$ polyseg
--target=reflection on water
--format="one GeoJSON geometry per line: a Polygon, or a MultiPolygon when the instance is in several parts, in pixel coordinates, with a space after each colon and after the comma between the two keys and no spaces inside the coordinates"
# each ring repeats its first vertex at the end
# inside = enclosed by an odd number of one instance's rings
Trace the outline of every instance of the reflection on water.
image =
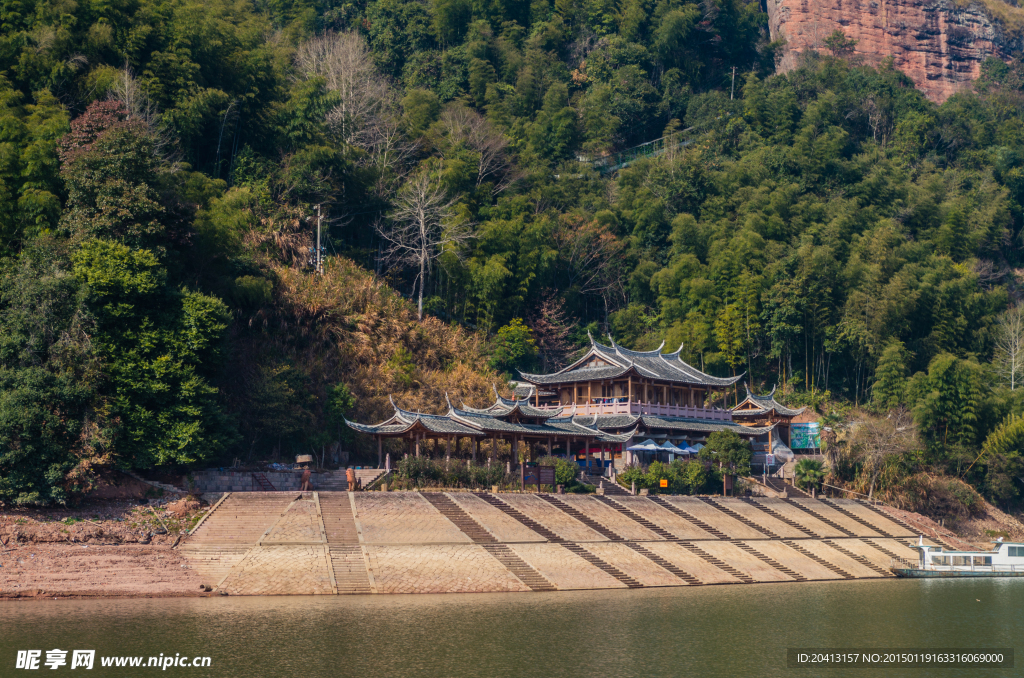
{"type": "Polygon", "coordinates": [[[431,677],[494,676],[578,677],[733,676],[942,676],[1023,675],[1024,669],[910,669],[880,673],[870,669],[803,670],[786,668],[786,647],[1013,647],[1024,631],[1024,579],[980,579],[972,580],[900,580],[517,594],[169,599],[8,602],[0,604],[0,676],[18,675],[14,660],[18,649],[94,649],[101,655],[211,655],[210,669],[103,669],[98,666],[87,675],[142,676],[154,674],[259,678],[302,676],[415,676],[431,677]]]}

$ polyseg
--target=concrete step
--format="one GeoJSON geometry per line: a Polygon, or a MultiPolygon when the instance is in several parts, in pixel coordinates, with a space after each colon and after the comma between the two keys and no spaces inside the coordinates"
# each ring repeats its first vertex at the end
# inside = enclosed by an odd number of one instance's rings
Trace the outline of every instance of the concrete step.
{"type": "Polygon", "coordinates": [[[815,510],[811,507],[799,502],[795,502],[787,499],[786,502],[792,506],[796,507],[805,512],[813,516],[820,521],[850,537],[860,536],[848,529],[836,523],[820,512],[815,510]]]}
{"type": "Polygon", "coordinates": [[[704,531],[709,533],[719,539],[728,539],[728,536],[716,528],[694,516],[680,509],[674,505],[657,496],[650,496],[649,499],[660,506],[668,510],[678,516],[687,520],[704,531]]]}
{"type": "MultiPolygon", "coordinates": [[[[620,503],[606,497],[599,496],[595,498],[635,521],[644,527],[667,540],[675,540],[676,536],[620,503]]],[[[628,495],[628,493],[622,493],[628,495]]]]}
{"type": "Polygon", "coordinates": [[[557,590],[549,581],[504,544],[483,544],[483,548],[500,562],[519,579],[533,591],[553,591],[557,590]]]}
{"type": "Polygon", "coordinates": [[[577,544],[564,543],[561,545],[568,550],[583,558],[596,567],[610,575],[630,588],[642,588],[643,584],[630,577],[620,570],[577,544]]]}
{"type": "Polygon", "coordinates": [[[764,534],[768,537],[774,539],[778,539],[781,537],[766,528],[757,524],[728,507],[725,503],[714,500],[709,497],[701,497],[701,499],[718,510],[738,521],[755,530],[764,534]]]}
{"type": "Polygon", "coordinates": [[[700,548],[692,542],[686,541],[679,541],[680,545],[709,563],[735,577],[744,583],[754,583],[754,579],[747,574],[738,570],[725,562],[700,548]]]}
{"type": "Polygon", "coordinates": [[[318,493],[322,518],[328,545],[343,544],[358,544],[358,535],[348,493],[318,493]]]}
{"type": "Polygon", "coordinates": [[[235,545],[247,544],[254,545],[267,529],[271,527],[284,513],[292,502],[301,495],[295,492],[268,492],[266,493],[233,493],[220,503],[204,521],[197,531],[188,537],[186,542],[190,545],[204,543],[227,543],[235,545]]]}
{"type": "Polygon", "coordinates": [[[670,572],[690,585],[702,585],[700,580],[658,555],[645,548],[641,545],[635,542],[626,542],[626,545],[635,551],[643,555],[663,568],[670,572]]]}
{"type": "Polygon", "coordinates": [[[623,495],[630,496],[630,493],[609,478],[598,475],[585,474],[585,482],[599,488],[603,482],[604,492],[606,496],[623,495]]]}
{"type": "Polygon", "coordinates": [[[613,541],[624,541],[624,538],[603,525],[598,523],[581,512],[565,503],[555,495],[545,494],[539,494],[538,496],[600,534],[613,541]]]}
{"type": "Polygon", "coordinates": [[[348,546],[333,546],[329,547],[331,562],[339,594],[348,594],[371,593],[368,575],[361,548],[357,545],[348,546]]]}
{"type": "Polygon", "coordinates": [[[744,498],[743,501],[747,502],[751,505],[780,521],[802,532],[809,537],[820,538],[817,534],[805,526],[798,523],[786,516],[770,508],[751,499],[744,498]]]}
{"type": "Polygon", "coordinates": [[[799,543],[791,540],[782,540],[786,545],[795,550],[845,579],[854,579],[855,577],[839,567],[821,558],[799,545],[799,543]]]}
{"type": "Polygon", "coordinates": [[[833,509],[841,513],[851,519],[886,538],[895,538],[895,536],[887,532],[881,528],[874,525],[846,509],[840,504],[835,503],[828,499],[822,497],[821,501],[833,509]]]}
{"type": "Polygon", "coordinates": [[[503,501],[495,495],[488,493],[477,493],[476,496],[499,509],[522,524],[551,542],[558,543],[565,542],[562,538],[544,526],[538,523],[524,514],[503,501]]]}
{"type": "Polygon", "coordinates": [[[872,563],[862,556],[856,554],[846,549],[837,541],[830,539],[826,539],[822,542],[827,544],[844,555],[850,558],[884,577],[894,577],[895,575],[888,571],[872,563]]]}
{"type": "Polygon", "coordinates": [[[739,548],[745,551],[763,562],[798,581],[807,581],[806,577],[800,574],[795,572],[789,568],[764,554],[757,551],[747,544],[737,540],[732,542],[739,548]]]}
{"type": "Polygon", "coordinates": [[[420,492],[422,496],[476,543],[497,543],[496,539],[459,506],[443,493],[435,492],[420,492]]]}

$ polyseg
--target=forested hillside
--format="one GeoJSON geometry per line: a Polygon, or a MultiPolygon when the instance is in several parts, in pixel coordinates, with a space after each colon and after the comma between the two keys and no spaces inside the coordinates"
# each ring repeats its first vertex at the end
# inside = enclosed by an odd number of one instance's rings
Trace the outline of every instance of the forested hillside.
{"type": "Polygon", "coordinates": [[[359,446],[343,431],[342,416],[373,419],[386,413],[389,392],[409,406],[435,408],[445,392],[480,404],[501,373],[555,368],[594,331],[636,348],[683,344],[683,358],[714,374],[745,373],[757,389],[779,383],[792,403],[812,403],[841,414],[848,405],[912,413],[919,439],[879,460],[853,457],[837,473],[871,491],[926,470],[956,473],[993,499],[1013,503],[1021,491],[1020,357],[1009,341],[1019,287],[1024,189],[1024,66],[988,60],[975,89],[936,106],[890,65],[859,66],[842,37],[787,76],[773,75],[776,52],[758,3],[739,0],[487,3],[465,0],[247,3],[128,0],[98,4],[0,0],[0,467],[0,500],[60,501],[89,482],[91,466],[174,467],[359,446]],[[317,214],[322,215],[323,275],[314,269],[317,214]]]}

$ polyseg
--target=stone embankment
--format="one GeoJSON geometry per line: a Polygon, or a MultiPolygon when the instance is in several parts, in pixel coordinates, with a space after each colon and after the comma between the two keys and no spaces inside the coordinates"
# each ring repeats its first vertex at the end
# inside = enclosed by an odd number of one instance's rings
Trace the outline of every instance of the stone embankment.
{"type": "Polygon", "coordinates": [[[642,497],[523,494],[386,492],[264,492],[226,494],[177,549],[210,589],[231,595],[489,592],[651,587],[883,578],[888,576],[892,557],[915,558],[917,553],[908,546],[918,537],[908,525],[879,509],[851,500],[701,498],[673,496],[642,497]]]}

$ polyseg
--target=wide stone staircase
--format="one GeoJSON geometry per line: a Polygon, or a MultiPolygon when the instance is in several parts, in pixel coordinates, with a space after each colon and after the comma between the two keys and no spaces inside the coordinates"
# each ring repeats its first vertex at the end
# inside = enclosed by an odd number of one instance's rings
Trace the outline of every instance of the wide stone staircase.
{"type": "Polygon", "coordinates": [[[766,528],[753,522],[749,519],[728,507],[725,503],[716,501],[709,497],[701,497],[701,499],[716,509],[747,526],[763,534],[772,539],[779,539],[780,537],[766,528]]]}
{"type": "Polygon", "coordinates": [[[544,526],[538,523],[524,514],[490,493],[480,493],[476,495],[486,502],[497,508],[546,539],[551,542],[558,543],[566,541],[544,526]]]}
{"type": "Polygon", "coordinates": [[[822,542],[828,545],[832,548],[884,577],[891,577],[895,576],[890,572],[872,563],[864,557],[854,553],[845,548],[838,542],[832,539],[827,539],[822,542]]]}
{"type": "Polygon", "coordinates": [[[584,473],[584,482],[595,487],[603,487],[605,496],[630,496],[630,493],[615,482],[609,478],[604,476],[584,473]]]}
{"type": "Polygon", "coordinates": [[[849,518],[886,538],[894,538],[894,535],[875,525],[865,520],[859,516],[843,507],[842,505],[822,497],[821,501],[825,504],[849,518]]]}
{"type": "Polygon", "coordinates": [[[674,565],[665,559],[639,544],[635,542],[627,542],[625,544],[635,551],[641,554],[681,579],[691,585],[700,585],[703,583],[691,574],[674,565]]]}
{"type": "Polygon", "coordinates": [[[349,495],[345,492],[318,492],[319,503],[328,545],[347,544],[355,544],[359,542],[349,495]]]}
{"type": "Polygon", "coordinates": [[[422,492],[422,496],[476,543],[496,543],[497,541],[491,534],[459,506],[452,501],[446,494],[438,492],[422,492]]]}
{"type": "Polygon", "coordinates": [[[362,550],[359,545],[342,545],[329,547],[332,568],[339,594],[354,594],[371,593],[371,589],[362,550]]]}
{"type": "MultiPolygon", "coordinates": [[[[328,473],[314,475],[312,481],[316,490],[321,491],[331,491],[335,492],[350,491],[345,470],[336,470],[328,473]]],[[[386,472],[384,469],[354,469],[355,475],[361,488],[365,488],[386,472]]]]}
{"type": "Polygon", "coordinates": [[[817,534],[805,526],[791,519],[783,514],[772,509],[770,507],[750,499],[743,499],[753,506],[791,527],[800,531],[809,537],[818,538],[817,534]]]}
{"type": "Polygon", "coordinates": [[[638,523],[644,527],[667,540],[676,540],[676,536],[620,503],[606,497],[597,496],[597,499],[638,523]]]}
{"type": "Polygon", "coordinates": [[[482,547],[502,564],[533,591],[553,591],[558,590],[551,583],[504,544],[483,544],[482,547]]]}
{"type": "Polygon", "coordinates": [[[768,556],[756,550],[748,544],[742,541],[734,540],[732,543],[747,553],[797,581],[807,581],[806,577],[796,572],[768,556]]]}
{"type": "Polygon", "coordinates": [[[642,584],[607,562],[577,544],[563,543],[562,545],[568,550],[579,556],[624,584],[629,588],[643,588],[642,584]]]}
{"type": "Polygon", "coordinates": [[[793,485],[786,484],[782,479],[772,476],[768,476],[765,483],[768,488],[780,493],[785,492],[788,497],[803,498],[811,498],[811,495],[798,488],[793,485]]]}
{"type": "Polygon", "coordinates": [[[568,505],[555,495],[541,494],[540,497],[574,518],[593,530],[613,541],[624,541],[624,538],[606,527],[595,521],[573,507],[568,505]]]}
{"type": "Polygon", "coordinates": [[[811,515],[818,520],[835,529],[847,536],[852,537],[857,536],[855,533],[833,521],[823,514],[806,505],[801,502],[790,501],[789,504],[811,515]]]}
{"type": "Polygon", "coordinates": [[[719,539],[728,539],[727,535],[711,525],[696,517],[680,509],[674,505],[660,497],[656,496],[652,496],[648,499],[676,515],[688,521],[699,528],[711,534],[719,539]]]}
{"type": "Polygon", "coordinates": [[[827,561],[816,555],[799,545],[799,543],[791,540],[782,540],[786,545],[845,579],[854,579],[855,577],[836,565],[827,561]]]}
{"type": "Polygon", "coordinates": [[[231,494],[219,502],[193,533],[185,540],[188,545],[203,544],[215,544],[247,546],[256,543],[262,535],[285,512],[292,501],[299,497],[298,492],[267,492],[257,493],[231,494]]]}
{"type": "Polygon", "coordinates": [[[736,578],[745,583],[754,583],[754,579],[747,574],[726,563],[715,556],[702,549],[691,541],[680,541],[679,544],[684,548],[701,558],[705,561],[726,572],[736,578]]]}

